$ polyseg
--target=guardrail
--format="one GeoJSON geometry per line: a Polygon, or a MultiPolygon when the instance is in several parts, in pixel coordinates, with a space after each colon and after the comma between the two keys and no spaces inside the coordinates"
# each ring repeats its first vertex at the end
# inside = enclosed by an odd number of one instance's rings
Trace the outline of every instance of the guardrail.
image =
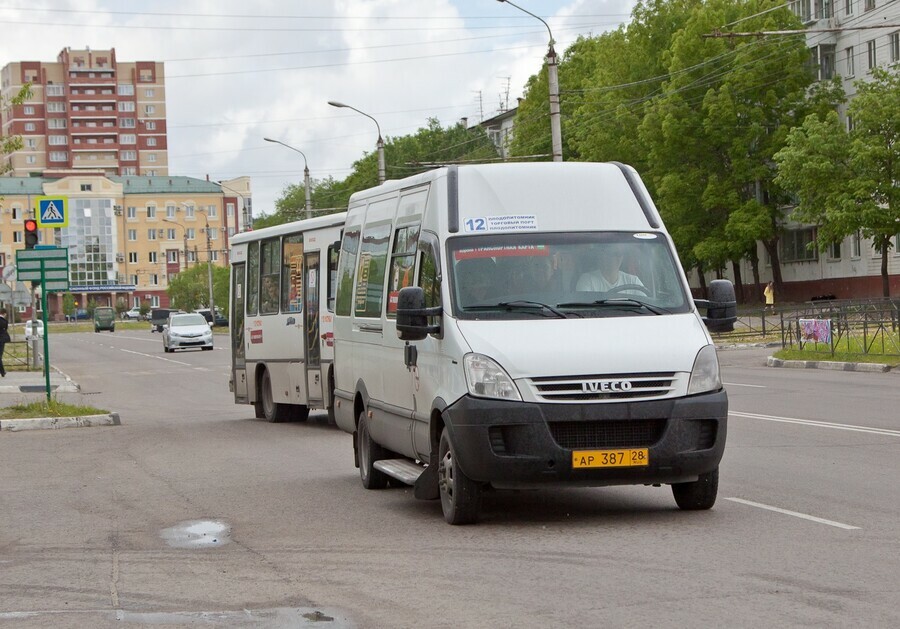
{"type": "Polygon", "coordinates": [[[811,343],[816,350],[824,351],[863,355],[872,353],[885,354],[900,354],[900,301],[889,299],[858,300],[833,300],[818,302],[797,310],[788,319],[782,329],[782,346],[802,349],[811,343]]]}

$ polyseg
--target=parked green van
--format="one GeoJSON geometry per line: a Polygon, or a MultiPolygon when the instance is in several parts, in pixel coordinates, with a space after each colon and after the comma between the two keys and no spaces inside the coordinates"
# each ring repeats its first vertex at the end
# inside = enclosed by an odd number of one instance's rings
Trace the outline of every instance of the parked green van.
{"type": "Polygon", "coordinates": [[[95,332],[99,333],[102,330],[108,330],[114,333],[115,329],[116,316],[115,311],[112,307],[97,307],[94,309],[93,318],[95,332]]]}

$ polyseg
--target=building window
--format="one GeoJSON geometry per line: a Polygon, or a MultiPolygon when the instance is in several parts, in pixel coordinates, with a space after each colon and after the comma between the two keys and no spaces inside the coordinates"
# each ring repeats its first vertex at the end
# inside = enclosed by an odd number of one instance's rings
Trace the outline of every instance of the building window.
{"type": "Polygon", "coordinates": [[[890,49],[890,58],[891,62],[895,63],[900,61],[900,30],[889,35],[890,49]]]}
{"type": "Polygon", "coordinates": [[[52,162],[63,162],[68,160],[67,152],[63,151],[52,151],[49,155],[49,160],[52,162]]]}
{"type": "Polygon", "coordinates": [[[145,108],[145,114],[147,115],[151,115],[155,113],[155,106],[153,105],[146,105],[145,108]]]}
{"type": "Polygon", "coordinates": [[[150,251],[148,255],[150,264],[151,263],[157,263],[158,261],[158,252],[154,251],[150,251]]]}
{"type": "Polygon", "coordinates": [[[229,238],[235,235],[235,229],[233,226],[229,226],[227,231],[228,235],[229,238]]]}
{"type": "Polygon", "coordinates": [[[13,207],[12,210],[12,221],[16,221],[21,220],[21,208],[17,207],[13,207]]]}
{"type": "Polygon", "coordinates": [[[49,135],[48,138],[48,145],[67,145],[67,136],[63,135],[49,135]]]}
{"type": "Polygon", "coordinates": [[[17,230],[13,232],[13,242],[15,243],[19,243],[23,242],[23,236],[22,232],[17,230]]]}
{"type": "Polygon", "coordinates": [[[210,251],[210,261],[213,262],[217,262],[218,260],[218,252],[217,250],[214,250],[210,251]]]}
{"type": "Polygon", "coordinates": [[[118,101],[118,111],[123,112],[135,112],[135,106],[134,102],[128,101],[118,101]]]}
{"type": "Polygon", "coordinates": [[[136,175],[137,173],[137,168],[133,166],[129,166],[131,167],[126,167],[122,168],[122,174],[125,175],[136,175]]]}
{"type": "Polygon", "coordinates": [[[867,66],[870,70],[875,67],[877,61],[876,54],[876,44],[875,40],[869,40],[867,43],[867,58],[868,66],[867,66]]]}
{"type": "Polygon", "coordinates": [[[208,205],[207,208],[206,212],[208,217],[211,218],[216,218],[217,216],[217,207],[214,205],[208,205]]]}
{"type": "Polygon", "coordinates": [[[25,107],[24,105],[24,114],[27,115],[34,115],[35,109],[34,111],[34,107],[30,105],[26,105],[25,107]]]}
{"type": "Polygon", "coordinates": [[[148,240],[154,241],[157,237],[157,230],[155,229],[149,229],[148,232],[148,240]]]}
{"type": "Polygon", "coordinates": [[[64,90],[62,85],[46,85],[46,96],[64,96],[64,90]]]}
{"type": "Polygon", "coordinates": [[[137,239],[137,230],[135,229],[129,229],[128,232],[128,240],[131,241],[136,241],[137,239]]]}
{"type": "Polygon", "coordinates": [[[150,274],[149,277],[149,283],[151,286],[155,286],[159,285],[159,275],[157,274],[150,274]]]}
{"type": "Polygon", "coordinates": [[[123,118],[119,120],[119,124],[121,128],[135,128],[135,118],[123,118]]]}
{"type": "Polygon", "coordinates": [[[197,256],[195,251],[189,251],[188,256],[188,258],[189,262],[193,263],[197,261],[197,256]]]}
{"type": "Polygon", "coordinates": [[[147,146],[156,146],[157,144],[157,139],[154,137],[150,137],[148,138],[147,139],[147,146]]]}
{"type": "Polygon", "coordinates": [[[61,113],[66,111],[66,102],[60,102],[54,101],[52,102],[48,102],[46,106],[48,112],[55,113],[61,113]]]}
{"type": "Polygon", "coordinates": [[[92,191],[92,184],[80,184],[80,191],[84,192],[87,191],[92,191]]]}
{"type": "Polygon", "coordinates": [[[145,127],[148,131],[157,129],[156,128],[156,122],[151,120],[149,120],[145,122],[145,127]]]}
{"type": "MultiPolygon", "coordinates": [[[[137,274],[133,274],[130,276],[131,280],[130,283],[135,286],[139,285],[138,284],[138,278],[137,274]]],[[[140,306],[140,302],[139,304],[140,299],[138,298],[134,298],[137,303],[135,303],[135,305],[140,306]]]]}
{"type": "Polygon", "coordinates": [[[167,253],[167,262],[170,263],[177,263],[178,261],[178,251],[176,250],[168,250],[167,253]]]}
{"type": "Polygon", "coordinates": [[[207,229],[210,240],[216,240],[217,238],[217,230],[213,227],[211,227],[207,229]]]}
{"type": "Polygon", "coordinates": [[[851,236],[851,258],[861,258],[861,233],[859,230],[851,236]]]}
{"type": "MultiPolygon", "coordinates": [[[[129,252],[128,255],[128,262],[131,263],[137,263],[138,261],[138,253],[136,252],[129,252]]],[[[136,280],[132,282],[132,283],[136,283],[136,280]]]]}
{"type": "Polygon", "coordinates": [[[156,217],[156,207],[154,206],[148,206],[146,207],[147,217],[149,219],[155,219],[156,217]]]}
{"type": "Polygon", "coordinates": [[[841,260],[841,242],[835,242],[830,245],[828,252],[829,259],[834,260],[841,260]]]}
{"type": "Polygon", "coordinates": [[[167,231],[167,239],[171,241],[176,239],[176,230],[173,228],[168,228],[167,231]]]}
{"type": "Polygon", "coordinates": [[[35,123],[29,122],[25,124],[25,131],[35,131],[36,127],[35,123]]]}
{"type": "Polygon", "coordinates": [[[149,88],[145,90],[145,97],[148,98],[152,98],[155,96],[155,92],[153,88],[149,88]]]}
{"type": "Polygon", "coordinates": [[[186,231],[186,238],[189,240],[194,240],[195,238],[195,229],[193,228],[187,228],[186,231]]]}
{"type": "Polygon", "coordinates": [[[853,15],[854,9],[854,0],[844,0],[845,14],[848,16],[853,15]]]}
{"type": "Polygon", "coordinates": [[[166,208],[166,217],[170,219],[174,219],[176,215],[176,206],[172,205],[167,205],[166,208]]]}
{"type": "Polygon", "coordinates": [[[869,11],[874,9],[875,7],[875,0],[864,0],[864,11],[869,11]]]}
{"type": "Polygon", "coordinates": [[[136,144],[136,136],[133,134],[120,134],[120,144],[136,144]]]}
{"type": "Polygon", "coordinates": [[[136,219],[136,207],[134,206],[128,206],[127,209],[127,219],[136,219]]]}
{"type": "Polygon", "coordinates": [[[781,242],[782,250],[782,260],[786,262],[811,261],[818,259],[817,250],[814,245],[815,241],[815,228],[802,228],[804,229],[786,230],[783,235],[781,242]]]}
{"type": "Polygon", "coordinates": [[[190,218],[193,219],[194,217],[194,212],[195,210],[193,205],[184,205],[185,209],[185,214],[186,218],[190,218]]]}
{"type": "Polygon", "coordinates": [[[148,163],[149,162],[156,162],[157,160],[157,155],[154,153],[147,153],[146,155],[148,163]]]}
{"type": "Polygon", "coordinates": [[[120,159],[126,161],[133,161],[137,159],[137,152],[133,150],[124,150],[120,152],[120,159]]]}
{"type": "Polygon", "coordinates": [[[854,54],[854,48],[852,46],[845,48],[846,58],[846,77],[852,77],[855,75],[854,54]]]}
{"type": "Polygon", "coordinates": [[[117,91],[118,95],[123,96],[130,96],[134,95],[134,84],[118,84],[117,91]]]}
{"type": "Polygon", "coordinates": [[[64,118],[52,118],[48,120],[48,128],[53,129],[62,129],[67,128],[67,120],[64,118]]]}
{"type": "Polygon", "coordinates": [[[32,155],[28,155],[27,157],[26,155],[26,164],[36,164],[37,160],[36,156],[32,155]]]}

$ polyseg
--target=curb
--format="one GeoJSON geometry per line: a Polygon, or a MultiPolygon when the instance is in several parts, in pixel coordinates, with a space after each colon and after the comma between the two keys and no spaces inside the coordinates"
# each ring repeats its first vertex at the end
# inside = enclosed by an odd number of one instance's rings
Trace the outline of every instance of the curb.
{"type": "Polygon", "coordinates": [[[891,371],[892,367],[886,364],[872,363],[861,363],[818,361],[784,360],[769,356],[767,359],[767,367],[782,368],[811,369],[817,369],[841,371],[849,371],[875,373],[885,373],[891,371]]]}
{"type": "Polygon", "coordinates": [[[121,425],[118,413],[70,417],[53,417],[18,419],[0,419],[0,431],[16,432],[26,430],[54,429],[98,426],[121,425]]]}
{"type": "MultiPolygon", "coordinates": [[[[26,385],[6,385],[0,386],[0,393],[46,393],[46,385],[42,384],[38,385],[32,384],[26,385]]],[[[57,385],[51,384],[50,389],[51,393],[76,393],[80,392],[80,386],[70,381],[63,384],[57,385]]]]}

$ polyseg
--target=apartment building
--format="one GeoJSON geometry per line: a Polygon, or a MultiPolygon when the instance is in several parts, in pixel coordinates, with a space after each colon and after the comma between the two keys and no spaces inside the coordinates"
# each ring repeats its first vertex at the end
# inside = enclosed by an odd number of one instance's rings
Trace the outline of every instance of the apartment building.
{"type": "Polygon", "coordinates": [[[101,50],[64,48],[59,54],[56,62],[24,61],[9,63],[0,71],[0,94],[5,105],[0,112],[3,136],[22,136],[24,147],[5,158],[10,166],[9,177],[38,176],[55,171],[98,171],[108,176],[164,176],[168,174],[164,63],[151,61],[118,62],[115,49],[101,50]],[[8,102],[26,85],[31,85],[31,95],[23,104],[12,106],[8,102]]]}
{"type": "MultiPolygon", "coordinates": [[[[0,177],[0,268],[15,263],[15,251],[23,248],[23,220],[32,216],[37,196],[66,197],[69,217],[68,227],[40,229],[40,243],[66,247],[69,252],[70,291],[79,304],[115,305],[120,301],[131,307],[147,302],[153,307],[170,306],[166,288],[177,273],[196,264],[228,265],[229,237],[249,226],[250,190],[249,179],[245,177],[220,183],[188,177],[148,177],[111,175],[84,171],[60,177],[0,177]]],[[[53,293],[48,298],[50,320],[63,319],[62,294],[53,293]]]]}

